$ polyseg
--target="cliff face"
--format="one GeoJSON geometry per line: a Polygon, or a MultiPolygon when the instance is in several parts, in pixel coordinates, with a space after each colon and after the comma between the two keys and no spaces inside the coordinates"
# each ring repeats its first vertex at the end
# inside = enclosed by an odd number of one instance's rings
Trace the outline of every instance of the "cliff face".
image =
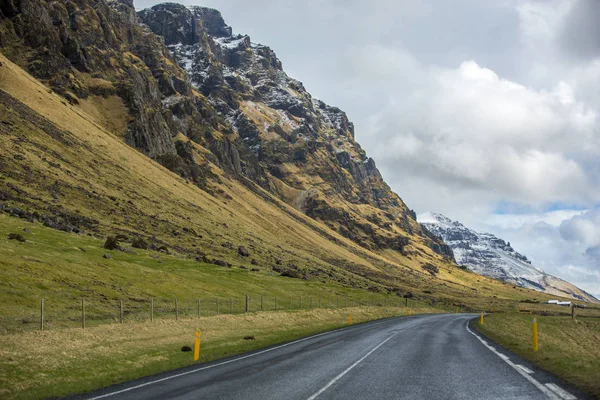
{"type": "Polygon", "coordinates": [[[231,126],[230,136],[242,140],[268,177],[267,188],[312,217],[321,220],[347,237],[370,249],[392,249],[410,254],[410,236],[418,236],[431,248],[451,260],[453,255],[437,237],[427,236],[415,222],[413,214],[383,180],[373,161],[354,139],[354,127],[344,112],[312,97],[300,82],[288,76],[283,69],[282,64],[269,47],[255,43],[246,35],[233,35],[218,11],[201,7],[187,7],[177,4],[158,4],[138,13],[142,21],[156,34],[161,35],[174,58],[188,73],[192,85],[202,93],[231,126]]]}
{"type": "Polygon", "coordinates": [[[4,18],[0,35],[0,43],[7,55],[72,103],[78,103],[91,95],[110,96],[116,94],[123,99],[132,117],[125,131],[121,132],[129,143],[152,157],[164,154],[175,154],[175,149],[167,120],[162,113],[161,99],[164,94],[178,92],[189,94],[191,89],[183,72],[169,61],[167,49],[146,29],[140,28],[132,2],[113,2],[89,0],[76,2],[64,2],[29,0],[11,0],[3,3],[2,12],[4,18]]]}
{"type": "Polygon", "coordinates": [[[0,5],[0,45],[3,53],[72,103],[98,115],[101,123],[128,143],[210,193],[211,183],[219,181],[214,166],[248,185],[257,185],[271,192],[289,204],[370,250],[395,250],[409,257],[415,253],[427,258],[439,258],[436,253],[449,261],[453,260],[451,251],[440,239],[425,232],[417,222],[413,213],[383,180],[374,162],[354,140],[354,128],[344,112],[312,97],[300,82],[287,76],[271,48],[252,42],[248,36],[234,35],[218,11],[201,7],[185,7],[174,3],[161,4],[137,13],[129,0],[84,0],[64,2],[37,0],[9,0],[0,5]]]}

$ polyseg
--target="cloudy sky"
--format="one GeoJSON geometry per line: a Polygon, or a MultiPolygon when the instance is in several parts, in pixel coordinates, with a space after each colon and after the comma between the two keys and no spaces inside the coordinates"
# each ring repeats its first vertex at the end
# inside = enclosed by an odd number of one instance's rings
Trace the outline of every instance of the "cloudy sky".
{"type": "MultiPolygon", "coordinates": [[[[356,126],[356,139],[375,160],[388,183],[417,213],[432,210],[458,220],[473,228],[498,234],[548,272],[568,280],[600,297],[600,54],[600,1],[594,0],[373,0],[369,1],[347,0],[186,0],[181,3],[217,7],[236,33],[248,33],[253,40],[273,47],[289,75],[301,81],[314,96],[345,110],[356,126]]],[[[136,7],[143,8],[159,1],[137,0],[136,7]]]]}

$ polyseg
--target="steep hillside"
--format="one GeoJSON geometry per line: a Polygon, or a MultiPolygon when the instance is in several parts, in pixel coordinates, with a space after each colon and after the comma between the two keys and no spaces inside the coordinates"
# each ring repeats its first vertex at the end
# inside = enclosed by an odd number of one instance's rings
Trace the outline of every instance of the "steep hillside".
{"type": "MultiPolygon", "coordinates": [[[[287,77],[273,53],[266,47],[252,44],[247,38],[233,37],[216,10],[163,5],[140,14],[160,37],[143,24],[129,1],[82,0],[77,2],[14,0],[0,4],[0,207],[6,214],[78,235],[85,234],[102,239],[119,234],[129,243],[135,238],[143,238],[152,252],[164,246],[177,257],[195,259],[200,265],[247,266],[253,258],[257,275],[280,275],[385,293],[409,294],[422,299],[481,307],[508,299],[515,300],[538,296],[456,268],[450,251],[441,240],[420,227],[413,214],[381,178],[375,166],[353,139],[352,125],[342,112],[313,99],[299,83],[287,77]],[[193,54],[185,46],[196,48],[191,65],[177,53],[193,54]],[[178,42],[170,37],[170,29],[182,34],[178,42]],[[209,61],[208,71],[199,67],[209,61]],[[179,67],[176,58],[191,74],[179,67]]],[[[50,263],[41,255],[33,261],[28,257],[0,261],[7,277],[17,264],[28,277],[21,287],[42,287],[39,264],[50,263]]],[[[80,296],[92,289],[63,285],[61,289],[80,296]]],[[[62,283],[58,269],[47,268],[43,276],[62,283]]],[[[1,281],[12,302],[24,295],[1,281]]],[[[88,255],[91,266],[109,262],[88,255]]],[[[88,279],[111,279],[100,274],[92,274],[88,279]]],[[[7,240],[7,246],[19,246],[17,242],[7,240]]]]}
{"type": "Polygon", "coordinates": [[[199,7],[186,8],[173,3],[156,6],[137,15],[130,1],[87,0],[76,3],[16,0],[2,7],[3,19],[0,29],[0,45],[6,55],[68,100],[96,117],[98,122],[136,148],[205,190],[212,191],[211,183],[219,180],[211,173],[213,165],[248,184],[260,186],[307,215],[318,220],[367,249],[376,251],[391,249],[407,255],[418,253],[422,244],[429,247],[425,252],[435,259],[434,250],[448,258],[443,243],[424,235],[410,210],[382,179],[374,163],[354,140],[353,126],[342,111],[312,98],[299,82],[287,77],[274,53],[266,46],[252,44],[247,36],[233,36],[218,11],[199,7]]]}
{"type": "Polygon", "coordinates": [[[459,222],[451,220],[443,215],[429,212],[419,215],[419,221],[427,230],[443,239],[451,248],[458,264],[462,265],[479,274],[504,281],[524,287],[552,294],[593,302],[599,302],[596,298],[590,294],[563,280],[548,274],[532,265],[527,257],[517,252],[505,241],[489,233],[479,233],[467,228],[459,222]]]}

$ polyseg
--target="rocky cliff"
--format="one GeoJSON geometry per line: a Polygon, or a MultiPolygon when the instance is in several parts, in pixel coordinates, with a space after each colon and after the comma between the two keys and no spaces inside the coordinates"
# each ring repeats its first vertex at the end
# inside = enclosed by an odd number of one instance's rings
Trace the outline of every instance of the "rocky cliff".
{"type": "MultiPolygon", "coordinates": [[[[246,35],[234,34],[217,10],[200,7],[187,7],[167,2],[139,12],[140,18],[154,33],[163,37],[166,45],[179,65],[188,73],[192,85],[203,94],[230,125],[229,137],[251,153],[244,156],[256,159],[269,189],[313,218],[321,220],[345,236],[370,249],[391,249],[408,253],[409,236],[418,235],[433,249],[450,260],[452,256],[437,238],[427,237],[416,223],[412,213],[383,180],[373,161],[354,139],[354,127],[344,112],[312,97],[300,82],[289,77],[284,71],[281,63],[269,47],[255,43],[246,35]]],[[[168,102],[177,102],[178,98],[170,98],[168,102]]]]}
{"type": "Polygon", "coordinates": [[[395,250],[405,257],[414,256],[453,261],[451,252],[441,240],[422,229],[412,212],[383,180],[375,164],[354,139],[354,127],[344,112],[312,97],[300,82],[287,76],[275,54],[269,47],[254,43],[246,35],[234,35],[218,11],[202,7],[187,7],[171,3],[161,4],[136,13],[130,0],[85,0],[61,2],[38,0],[7,0],[0,5],[0,47],[3,53],[71,103],[96,116],[100,123],[129,144],[211,194],[221,178],[215,168],[255,190],[266,189],[287,203],[369,250],[378,251],[395,250]]]}
{"type": "Polygon", "coordinates": [[[556,295],[594,302],[599,301],[590,294],[563,280],[548,274],[532,265],[531,261],[525,256],[514,250],[509,243],[489,233],[478,233],[466,227],[459,222],[451,220],[443,215],[429,212],[419,215],[419,221],[429,232],[441,238],[450,246],[458,263],[479,274],[528,288],[556,295]]]}

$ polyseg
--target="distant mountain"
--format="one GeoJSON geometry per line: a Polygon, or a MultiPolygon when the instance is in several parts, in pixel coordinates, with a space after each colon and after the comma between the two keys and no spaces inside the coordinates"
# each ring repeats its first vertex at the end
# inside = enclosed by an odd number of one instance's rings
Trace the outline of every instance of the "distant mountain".
{"type": "Polygon", "coordinates": [[[418,220],[425,229],[444,240],[451,248],[457,263],[465,266],[470,270],[479,274],[511,283],[519,286],[557,295],[570,297],[581,300],[593,302],[599,302],[596,298],[590,294],[563,280],[548,274],[532,265],[525,255],[519,253],[513,249],[509,243],[489,233],[478,233],[457,222],[437,213],[427,212],[418,216],[418,220]]]}

